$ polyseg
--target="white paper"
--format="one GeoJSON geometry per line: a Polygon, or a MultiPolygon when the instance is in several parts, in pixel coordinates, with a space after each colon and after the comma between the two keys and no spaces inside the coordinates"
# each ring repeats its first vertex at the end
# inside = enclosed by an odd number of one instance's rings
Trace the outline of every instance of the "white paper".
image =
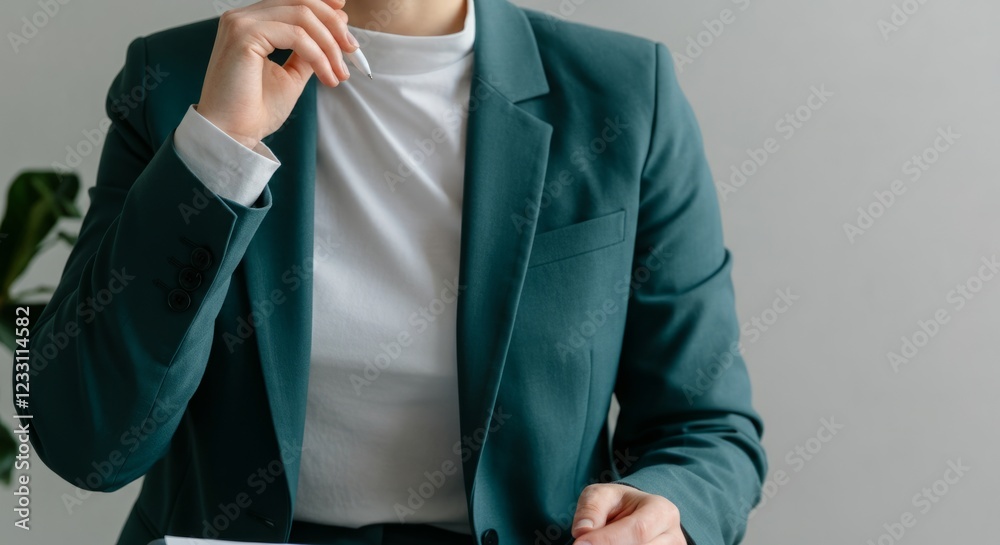
{"type": "Polygon", "coordinates": [[[167,545],[210,545],[231,544],[236,543],[246,545],[274,545],[269,543],[257,542],[229,541],[209,539],[201,539],[185,537],[172,536],[167,536],[163,537],[167,545]]]}

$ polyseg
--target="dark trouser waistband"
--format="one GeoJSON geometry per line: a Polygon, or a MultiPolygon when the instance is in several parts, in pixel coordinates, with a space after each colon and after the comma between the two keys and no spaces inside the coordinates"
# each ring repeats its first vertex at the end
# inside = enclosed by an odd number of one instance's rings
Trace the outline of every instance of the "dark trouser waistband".
{"type": "Polygon", "coordinates": [[[354,529],[345,527],[318,524],[294,520],[292,525],[289,543],[324,545],[475,545],[475,540],[469,535],[450,531],[424,524],[399,524],[395,523],[373,524],[354,529]]]}

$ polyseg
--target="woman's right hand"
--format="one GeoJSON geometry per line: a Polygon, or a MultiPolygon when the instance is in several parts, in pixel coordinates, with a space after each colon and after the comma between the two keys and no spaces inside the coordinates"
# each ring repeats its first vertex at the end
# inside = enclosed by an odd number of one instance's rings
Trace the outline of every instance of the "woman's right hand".
{"type": "Polygon", "coordinates": [[[347,16],[342,10],[345,0],[264,0],[249,6],[225,12],[220,19],[218,31],[208,66],[197,111],[216,126],[249,148],[254,148],[260,140],[276,131],[284,123],[313,73],[325,84],[333,87],[350,77],[342,52],[348,53],[357,50],[357,42],[347,29],[347,16]],[[292,53],[283,65],[272,62],[267,56],[277,49],[291,49],[292,53]]]}

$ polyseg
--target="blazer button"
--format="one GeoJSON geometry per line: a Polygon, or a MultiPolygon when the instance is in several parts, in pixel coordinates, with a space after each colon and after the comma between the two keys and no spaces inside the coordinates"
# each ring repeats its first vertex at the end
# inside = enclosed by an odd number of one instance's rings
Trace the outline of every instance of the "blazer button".
{"type": "Polygon", "coordinates": [[[185,291],[192,291],[196,289],[201,285],[202,279],[202,275],[196,270],[189,267],[185,267],[180,271],[178,279],[179,284],[185,291]]]}
{"type": "Polygon", "coordinates": [[[202,247],[193,250],[191,256],[191,262],[193,267],[201,271],[207,270],[212,264],[213,260],[211,252],[207,249],[202,247]]]}
{"type": "Polygon", "coordinates": [[[491,528],[483,532],[481,541],[483,545],[498,545],[498,534],[495,530],[491,528]]]}
{"type": "Polygon", "coordinates": [[[189,294],[185,291],[180,289],[174,289],[169,292],[167,300],[168,305],[172,310],[179,311],[183,311],[190,307],[191,301],[189,294]]]}

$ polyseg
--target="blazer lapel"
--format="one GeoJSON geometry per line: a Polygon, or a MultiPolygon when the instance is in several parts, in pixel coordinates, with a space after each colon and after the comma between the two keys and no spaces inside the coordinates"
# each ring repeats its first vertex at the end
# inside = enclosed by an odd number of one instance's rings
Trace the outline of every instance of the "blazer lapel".
{"type": "MultiPolygon", "coordinates": [[[[459,278],[463,288],[458,299],[457,342],[461,432],[466,437],[488,435],[535,228],[535,221],[519,222],[515,218],[536,218],[545,178],[552,127],[519,107],[516,103],[549,92],[532,29],[524,13],[504,0],[479,0],[475,2],[477,22],[474,69],[469,110],[459,278]]],[[[481,449],[476,449],[463,465],[467,497],[471,500],[481,449]]]]}
{"type": "MultiPolygon", "coordinates": [[[[315,157],[316,151],[316,79],[313,75],[284,126],[263,141],[283,163],[268,183],[272,196],[272,206],[247,250],[244,263],[250,300],[255,319],[256,336],[268,400],[292,501],[296,497],[300,450],[302,445],[311,345],[315,157]]],[[[275,62],[282,62],[289,51],[274,53],[275,62]]]]}
{"type": "MultiPolygon", "coordinates": [[[[536,218],[545,176],[552,127],[519,107],[518,103],[549,92],[532,29],[524,13],[505,0],[479,0],[475,2],[477,29],[468,123],[460,261],[457,338],[461,433],[464,437],[488,433],[536,223],[516,223],[512,217],[536,218]]],[[[247,250],[244,263],[250,299],[256,316],[256,335],[266,390],[292,502],[296,496],[299,460],[306,407],[311,346],[313,230],[316,137],[316,77],[312,77],[284,126],[264,141],[283,163],[268,184],[273,196],[272,207],[247,250]],[[276,292],[282,302],[267,304],[276,292]]],[[[471,498],[479,449],[463,464],[467,497],[471,498]]],[[[288,51],[272,54],[274,61],[282,63],[288,51]]]]}

